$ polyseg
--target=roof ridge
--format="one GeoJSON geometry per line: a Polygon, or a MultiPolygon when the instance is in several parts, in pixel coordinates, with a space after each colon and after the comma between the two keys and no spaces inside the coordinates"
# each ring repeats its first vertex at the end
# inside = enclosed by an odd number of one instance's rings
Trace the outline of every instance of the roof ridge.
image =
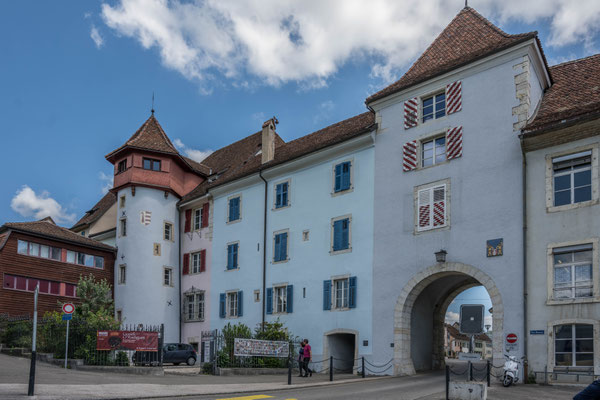
{"type": "Polygon", "coordinates": [[[309,136],[314,135],[316,135],[328,129],[330,129],[341,125],[355,119],[367,114],[372,113],[374,113],[373,112],[369,110],[364,112],[345,119],[343,120],[327,126],[318,130],[299,137],[289,142],[285,143],[285,145],[290,145],[297,141],[302,140],[309,136]]]}

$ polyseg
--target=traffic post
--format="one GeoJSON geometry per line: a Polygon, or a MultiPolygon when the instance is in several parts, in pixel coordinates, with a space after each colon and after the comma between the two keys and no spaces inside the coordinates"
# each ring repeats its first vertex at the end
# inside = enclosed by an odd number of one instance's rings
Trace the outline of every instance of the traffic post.
{"type": "Polygon", "coordinates": [[[67,321],[66,333],[65,356],[64,368],[66,369],[67,368],[68,356],[68,349],[69,327],[69,323],[72,318],[72,315],[75,310],[75,306],[71,303],[65,303],[62,307],[63,312],[62,319],[67,321]]]}
{"type": "Polygon", "coordinates": [[[34,306],[33,321],[32,344],[31,358],[28,391],[28,396],[33,396],[34,394],[35,377],[36,357],[37,359],[36,352],[37,324],[37,310],[38,302],[39,286],[39,282],[36,286],[34,293],[34,306]]]}

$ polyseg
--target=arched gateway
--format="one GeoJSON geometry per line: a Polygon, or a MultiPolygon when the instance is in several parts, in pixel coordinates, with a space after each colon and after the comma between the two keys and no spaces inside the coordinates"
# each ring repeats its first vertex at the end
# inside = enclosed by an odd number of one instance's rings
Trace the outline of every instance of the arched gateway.
{"type": "Polygon", "coordinates": [[[460,263],[437,263],[416,274],[403,288],[397,300],[394,313],[394,375],[410,375],[421,369],[436,369],[444,366],[443,335],[444,331],[443,327],[446,309],[458,294],[471,287],[480,285],[485,287],[491,299],[493,308],[493,334],[492,338],[493,354],[493,364],[498,365],[502,363],[503,324],[504,314],[502,299],[499,291],[494,282],[487,274],[472,266],[460,263]],[[413,336],[416,330],[418,335],[413,336]]]}

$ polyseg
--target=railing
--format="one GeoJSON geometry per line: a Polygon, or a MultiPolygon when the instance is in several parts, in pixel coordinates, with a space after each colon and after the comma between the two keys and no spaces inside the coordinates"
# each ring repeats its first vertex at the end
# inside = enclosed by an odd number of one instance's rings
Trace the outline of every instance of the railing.
{"type": "Polygon", "coordinates": [[[558,380],[558,376],[566,376],[575,377],[576,382],[579,383],[580,381],[580,377],[588,377],[592,381],[598,379],[600,379],[600,375],[595,375],[592,369],[587,371],[583,371],[579,368],[574,370],[567,367],[563,369],[549,372],[546,366],[543,371],[533,371],[536,382],[539,375],[543,376],[543,384],[549,384],[549,378],[554,381],[558,380]]]}
{"type": "Polygon", "coordinates": [[[470,361],[461,363],[457,362],[453,362],[454,365],[450,365],[446,362],[445,371],[445,378],[446,400],[449,398],[449,386],[453,376],[458,376],[463,377],[465,381],[484,382],[489,387],[491,383],[491,376],[499,377],[492,372],[492,365],[489,360],[486,360],[485,365],[482,361],[476,364],[470,361]]]}

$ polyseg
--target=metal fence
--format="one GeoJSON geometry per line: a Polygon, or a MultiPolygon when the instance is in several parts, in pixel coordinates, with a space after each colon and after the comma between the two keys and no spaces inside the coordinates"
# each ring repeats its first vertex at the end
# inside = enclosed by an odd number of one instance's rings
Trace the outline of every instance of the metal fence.
{"type": "MultiPolygon", "coordinates": [[[[162,365],[163,330],[162,326],[137,325],[133,326],[121,325],[120,331],[129,331],[157,332],[159,340],[156,351],[110,350],[97,350],[97,339],[98,325],[82,321],[71,320],[69,324],[69,330],[68,349],[66,342],[66,334],[67,326],[66,321],[42,318],[38,320],[37,333],[37,352],[40,357],[44,357],[44,353],[49,355],[52,360],[64,360],[66,355],[69,360],[81,360],[86,365],[111,366],[146,365],[157,366],[162,365]]],[[[33,323],[29,316],[17,317],[0,316],[0,342],[8,349],[21,349],[21,355],[31,351],[33,323]]]]}
{"type": "Polygon", "coordinates": [[[464,361],[463,362],[455,361],[450,364],[446,363],[445,369],[446,385],[446,399],[449,399],[449,386],[451,381],[459,380],[464,381],[485,382],[488,387],[491,385],[491,376],[493,376],[492,367],[490,360],[478,362],[464,361]]]}
{"type": "Polygon", "coordinates": [[[296,340],[288,340],[288,357],[260,356],[240,356],[234,354],[235,346],[235,337],[231,336],[227,336],[220,332],[213,333],[213,339],[215,342],[215,359],[216,367],[221,368],[288,368],[288,364],[298,359],[298,352],[301,342],[296,340]]]}

